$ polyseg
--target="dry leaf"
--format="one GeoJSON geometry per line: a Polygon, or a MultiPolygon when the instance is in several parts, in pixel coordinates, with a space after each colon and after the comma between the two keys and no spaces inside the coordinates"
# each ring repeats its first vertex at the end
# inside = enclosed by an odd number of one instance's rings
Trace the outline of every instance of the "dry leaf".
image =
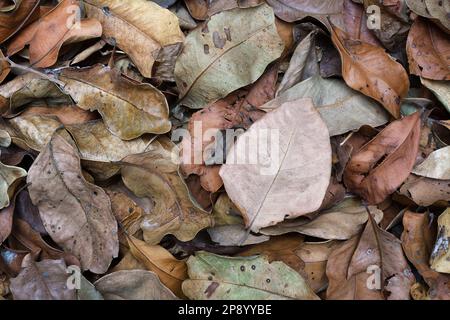
{"type": "Polygon", "coordinates": [[[177,259],[171,255],[169,251],[158,245],[150,245],[136,238],[129,236],[128,239],[128,243],[130,247],[130,250],[134,257],[138,260],[149,270],[157,274],[162,283],[166,286],[179,297],[183,298],[184,295],[181,289],[182,282],[187,278],[187,270],[186,263],[177,259]]]}
{"type": "Polygon", "coordinates": [[[224,182],[225,188],[230,198],[242,212],[246,227],[256,232],[260,229],[277,223],[287,218],[294,218],[315,211],[320,207],[329,183],[331,170],[331,148],[327,129],[319,114],[315,109],[310,99],[300,99],[285,103],[253,124],[248,131],[240,136],[227,155],[226,164],[221,167],[220,174],[224,182]],[[256,160],[256,164],[240,164],[249,156],[256,160]],[[257,143],[266,143],[266,150],[256,150],[257,143]],[[260,142],[253,144],[247,144],[249,138],[260,142]]]}
{"type": "MultiPolygon", "coordinates": [[[[96,19],[100,21],[103,28],[103,38],[112,45],[116,45],[127,53],[144,77],[152,78],[152,68],[156,61],[160,61],[169,60],[176,57],[184,37],[179,25],[176,15],[151,1],[141,0],[89,0],[84,1],[87,14],[88,17],[96,19]],[[175,50],[169,50],[169,57],[165,48],[175,48],[175,50]]],[[[173,75],[173,63],[170,71],[173,75]]],[[[172,77],[169,73],[168,77],[172,77]]]]}
{"type": "Polygon", "coordinates": [[[341,56],[342,64],[342,74],[344,79],[348,86],[380,102],[394,117],[399,118],[400,114],[400,107],[401,99],[405,97],[409,88],[409,81],[408,76],[402,65],[397,62],[385,52],[382,48],[357,40],[353,40],[343,31],[337,27],[333,27],[332,34],[332,39],[341,56]]]}
{"type": "Polygon", "coordinates": [[[431,23],[424,20],[424,19],[419,18],[414,21],[408,36],[406,51],[408,55],[408,58],[410,73],[429,79],[436,80],[450,80],[450,40],[447,34],[431,23]]]}
{"type": "Polygon", "coordinates": [[[30,63],[35,67],[44,68],[49,67],[55,64],[58,58],[59,51],[64,44],[72,43],[102,36],[102,25],[95,19],[88,19],[78,20],[80,13],[80,1],[76,0],[63,0],[57,6],[42,17],[24,29],[9,43],[7,53],[10,56],[20,51],[27,45],[29,45],[30,63]]]}
{"type": "Polygon", "coordinates": [[[356,236],[339,245],[331,254],[328,260],[326,273],[329,280],[329,285],[327,291],[327,299],[346,300],[378,300],[382,299],[393,300],[410,300],[409,291],[415,279],[404,257],[400,241],[391,234],[379,228],[371,217],[370,217],[361,236],[356,236]]]}
{"type": "Polygon", "coordinates": [[[176,299],[172,292],[161,283],[156,274],[148,271],[140,270],[125,270],[111,273],[101,278],[94,283],[95,288],[99,291],[106,300],[172,300],[176,299]]]}
{"type": "Polygon", "coordinates": [[[344,183],[351,191],[356,193],[362,197],[371,204],[377,204],[385,200],[387,196],[391,194],[405,181],[412,169],[415,163],[419,145],[420,131],[420,114],[417,112],[409,116],[391,123],[371,140],[357,151],[351,158],[347,164],[344,174],[344,183]]]}
{"type": "Polygon", "coordinates": [[[130,140],[138,137],[145,133],[164,133],[170,130],[171,124],[168,119],[168,107],[167,102],[163,94],[150,84],[138,84],[122,76],[114,69],[99,65],[90,68],[78,70],[74,69],[65,69],[59,77],[65,84],[63,89],[72,97],[80,108],[91,111],[96,110],[101,114],[104,121],[110,131],[124,140],[130,140]]]}
{"type": "Polygon", "coordinates": [[[446,180],[450,180],[450,146],[448,146],[443,148],[435,150],[420,164],[415,167],[412,172],[417,175],[435,179],[446,180]]]}
{"type": "Polygon", "coordinates": [[[235,90],[245,86],[253,82],[262,75],[267,65],[281,55],[284,45],[277,33],[272,10],[267,5],[263,4],[257,7],[246,9],[236,9],[219,13],[206,22],[202,28],[198,28],[191,32],[186,38],[183,50],[177,60],[175,67],[175,79],[180,92],[180,104],[193,108],[198,109],[225,96],[235,90]]]}
{"type": "Polygon", "coordinates": [[[450,276],[448,275],[441,274],[431,269],[428,263],[432,248],[434,239],[434,235],[429,222],[428,215],[421,213],[415,213],[410,211],[406,211],[403,217],[404,230],[402,236],[402,245],[405,253],[411,263],[412,263],[422,276],[430,289],[426,295],[426,298],[434,300],[446,300],[450,299],[450,276]]]}
{"type": "Polygon", "coordinates": [[[105,192],[100,188],[86,181],[81,174],[80,159],[77,151],[59,135],[55,134],[45,149],[37,158],[30,169],[27,181],[31,184],[29,188],[30,196],[33,202],[38,208],[45,228],[54,241],[66,250],[79,258],[83,269],[101,274],[106,272],[113,258],[117,256],[118,251],[117,225],[111,210],[111,203],[105,192]]]}
{"type": "Polygon", "coordinates": [[[431,255],[431,268],[437,272],[446,273],[450,274],[450,252],[449,248],[450,232],[450,209],[448,208],[438,217],[438,229],[436,242],[431,255]]]}

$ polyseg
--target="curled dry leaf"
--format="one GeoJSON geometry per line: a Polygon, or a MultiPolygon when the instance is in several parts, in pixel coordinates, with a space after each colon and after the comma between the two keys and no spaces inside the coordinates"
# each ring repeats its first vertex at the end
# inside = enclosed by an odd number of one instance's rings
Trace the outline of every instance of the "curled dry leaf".
{"type": "Polygon", "coordinates": [[[329,257],[326,269],[326,273],[329,280],[329,285],[327,289],[327,299],[348,300],[378,300],[382,299],[393,300],[410,300],[410,288],[415,279],[403,254],[401,243],[395,236],[379,228],[373,218],[370,217],[362,234],[338,245],[329,257]],[[379,288],[374,287],[372,274],[380,276],[375,282],[380,284],[379,288]]]}
{"type": "Polygon", "coordinates": [[[280,56],[284,47],[283,42],[277,33],[272,9],[264,4],[257,7],[246,9],[236,9],[219,13],[211,17],[202,28],[198,28],[192,31],[186,38],[183,50],[177,60],[175,67],[175,78],[180,94],[180,104],[197,109],[226,96],[233,91],[252,83],[261,76],[268,64],[280,56]]]}
{"type": "Polygon", "coordinates": [[[76,0],[64,0],[38,20],[22,30],[8,45],[7,54],[10,56],[20,51],[27,45],[29,45],[29,59],[32,66],[42,68],[50,67],[56,63],[60,49],[65,44],[77,42],[102,36],[102,25],[95,19],[84,19],[80,21],[77,18],[80,12],[80,1],[76,0]]]}
{"type": "Polygon", "coordinates": [[[24,261],[23,269],[16,278],[11,279],[10,288],[15,300],[76,300],[76,290],[67,288],[67,282],[69,275],[66,271],[67,267],[63,260],[44,260],[39,262],[35,262],[30,259],[29,255],[24,261]]]}
{"type": "MultiPolygon", "coordinates": [[[[141,0],[84,0],[87,16],[99,20],[103,28],[103,37],[112,45],[116,45],[127,53],[144,77],[152,78],[152,68],[156,61],[165,61],[175,59],[178,53],[184,38],[183,34],[179,26],[178,20],[175,14],[151,1],[141,0]],[[172,48],[172,50],[167,50],[167,48],[172,48]]],[[[173,63],[170,71],[173,75],[173,63]]],[[[168,77],[172,77],[169,73],[168,77]]]]}
{"type": "Polygon", "coordinates": [[[421,78],[421,81],[423,85],[433,92],[433,93],[444,106],[447,110],[449,113],[450,111],[450,82],[448,81],[437,81],[421,78]]]}
{"type": "Polygon", "coordinates": [[[450,300],[450,276],[445,274],[441,274],[431,269],[429,265],[429,260],[432,249],[435,236],[431,228],[429,219],[427,214],[420,213],[416,213],[409,211],[405,211],[403,218],[403,222],[404,230],[402,234],[402,243],[403,249],[408,259],[418,271],[424,279],[429,288],[428,293],[424,294],[426,299],[439,300],[450,300]]]}
{"type": "Polygon", "coordinates": [[[100,274],[106,272],[112,260],[118,253],[118,247],[117,224],[111,211],[111,204],[109,198],[102,189],[86,181],[81,174],[80,159],[78,153],[71,144],[58,134],[55,134],[46,147],[39,155],[31,167],[27,182],[31,184],[29,188],[30,197],[39,210],[44,226],[53,240],[65,250],[73,254],[80,259],[83,270],[88,270],[100,274]]]}
{"type": "Polygon", "coordinates": [[[190,299],[199,300],[211,299],[236,300],[265,300],[269,299],[288,300],[296,299],[303,300],[317,300],[319,299],[301,276],[295,271],[283,263],[278,261],[270,263],[266,257],[225,257],[205,252],[198,252],[187,260],[189,279],[183,282],[183,291],[190,299]]]}
{"type": "Polygon", "coordinates": [[[7,239],[10,234],[12,229],[13,219],[13,215],[15,207],[15,203],[13,201],[9,206],[0,210],[0,245],[7,239]]]}
{"type": "Polygon", "coordinates": [[[420,164],[415,167],[412,172],[417,175],[435,179],[446,180],[450,180],[450,146],[448,146],[443,148],[435,150],[420,164]]]}
{"type": "Polygon", "coordinates": [[[19,182],[27,175],[27,171],[19,167],[5,165],[0,162],[0,209],[8,207],[10,203],[10,199],[13,195],[19,182]]]}
{"type": "Polygon", "coordinates": [[[400,114],[400,107],[401,99],[405,97],[409,88],[409,80],[405,69],[381,48],[361,41],[352,39],[342,30],[335,26],[332,28],[332,40],[341,55],[342,65],[342,74],[345,81],[348,86],[380,102],[395,118],[399,118],[400,114]]]}
{"type": "Polygon", "coordinates": [[[389,115],[377,102],[350,88],[341,79],[324,79],[319,76],[315,76],[303,81],[288,89],[276,98],[263,105],[261,108],[267,110],[275,109],[284,102],[294,100],[301,98],[311,98],[314,104],[328,128],[330,136],[334,136],[358,129],[364,125],[369,125],[375,127],[385,124],[389,119],[389,115]],[[327,94],[322,94],[327,91],[327,94]]]}
{"type": "Polygon", "coordinates": [[[20,1],[20,3],[17,3],[17,7],[11,12],[0,12],[0,43],[4,42],[10,38],[16,33],[33,17],[38,10],[36,10],[39,6],[40,1],[36,0],[30,0],[26,1],[20,1]]]}
{"type": "Polygon", "coordinates": [[[161,283],[156,274],[152,272],[143,270],[124,270],[111,273],[101,278],[94,283],[95,288],[101,293],[105,300],[172,300],[176,299],[173,293],[161,283]]]}
{"type": "Polygon", "coordinates": [[[151,144],[151,149],[145,153],[127,156],[120,162],[122,179],[127,188],[139,197],[148,197],[154,200],[155,205],[150,214],[145,216],[141,225],[145,241],[151,244],[157,244],[166,234],[172,234],[182,241],[190,241],[202,229],[212,226],[213,220],[209,214],[192,201],[185,183],[178,171],[178,149],[169,139],[162,137],[151,144]]]}
{"type": "Polygon", "coordinates": [[[167,102],[164,95],[150,84],[139,84],[125,78],[117,70],[101,65],[97,65],[93,67],[79,70],[75,69],[65,69],[58,78],[65,83],[63,90],[72,97],[80,108],[91,111],[96,110],[101,114],[104,121],[110,131],[124,140],[130,140],[138,137],[145,133],[164,133],[170,130],[171,124],[168,118],[169,112],[167,102]]]}
{"type": "Polygon", "coordinates": [[[166,286],[176,295],[181,298],[185,297],[181,289],[182,282],[187,278],[187,269],[185,261],[178,260],[172,256],[170,252],[158,245],[150,245],[138,239],[131,236],[127,236],[128,242],[132,255],[149,270],[154,272],[158,276],[162,283],[166,286]]]}
{"type": "Polygon", "coordinates": [[[320,207],[330,180],[331,168],[331,149],[327,127],[314,107],[310,99],[300,99],[284,103],[252,125],[248,131],[240,136],[227,155],[226,164],[221,167],[220,174],[224,182],[225,188],[230,198],[242,212],[246,227],[256,232],[260,229],[283,221],[286,217],[293,218],[315,211],[320,207]],[[254,164],[242,164],[247,157],[251,157],[255,160],[254,164]],[[256,149],[258,144],[266,143],[266,150],[256,149]],[[267,132],[271,132],[270,150],[267,132]],[[248,140],[260,142],[247,144],[248,140]],[[266,140],[261,136],[264,131],[266,140]],[[234,177],[240,177],[238,182],[234,177]]]}
{"type": "Polygon", "coordinates": [[[438,229],[436,242],[433,249],[431,256],[431,268],[438,272],[450,274],[450,251],[449,247],[450,237],[450,208],[448,208],[438,217],[438,229]]]}
{"type": "Polygon", "coordinates": [[[448,35],[431,23],[418,17],[414,22],[408,35],[406,50],[408,56],[409,68],[411,73],[428,79],[437,80],[450,80],[450,40],[448,35]]]}
{"type": "Polygon", "coordinates": [[[390,123],[389,125],[355,153],[348,162],[344,172],[344,184],[353,192],[355,192],[371,204],[377,204],[383,201],[399,187],[406,180],[412,169],[415,163],[419,147],[420,129],[420,113],[417,112],[402,119],[390,123]]]}

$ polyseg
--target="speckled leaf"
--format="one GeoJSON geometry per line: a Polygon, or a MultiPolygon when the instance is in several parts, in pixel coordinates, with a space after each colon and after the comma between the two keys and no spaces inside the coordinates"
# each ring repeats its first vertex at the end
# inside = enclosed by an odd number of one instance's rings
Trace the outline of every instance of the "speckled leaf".
{"type": "Polygon", "coordinates": [[[262,256],[252,257],[226,257],[204,252],[198,252],[187,260],[189,279],[183,282],[183,292],[191,299],[197,300],[210,299],[235,300],[259,300],[282,299],[315,300],[319,299],[301,276],[295,271],[282,262],[275,262],[269,263],[266,257],[262,256]]]}
{"type": "Polygon", "coordinates": [[[111,204],[109,198],[102,189],[86,181],[81,174],[80,159],[78,153],[71,144],[58,134],[55,134],[46,147],[38,156],[30,169],[28,179],[30,197],[34,205],[38,207],[43,224],[52,239],[66,251],[72,253],[80,260],[83,270],[88,270],[100,274],[106,272],[112,260],[118,253],[117,223],[111,211],[111,204]]]}
{"type": "Polygon", "coordinates": [[[219,13],[211,17],[202,28],[198,28],[190,33],[186,38],[183,50],[177,60],[175,67],[175,79],[180,92],[180,103],[191,108],[201,108],[209,103],[224,97],[229,93],[253,82],[261,76],[268,64],[279,57],[283,51],[284,45],[276,30],[273,12],[269,6],[264,4],[257,7],[245,9],[235,9],[219,13]]]}
{"type": "Polygon", "coordinates": [[[431,254],[431,268],[436,271],[442,273],[446,273],[450,274],[450,250],[449,246],[450,238],[450,208],[448,208],[438,217],[438,232],[436,241],[433,250],[431,254]]]}

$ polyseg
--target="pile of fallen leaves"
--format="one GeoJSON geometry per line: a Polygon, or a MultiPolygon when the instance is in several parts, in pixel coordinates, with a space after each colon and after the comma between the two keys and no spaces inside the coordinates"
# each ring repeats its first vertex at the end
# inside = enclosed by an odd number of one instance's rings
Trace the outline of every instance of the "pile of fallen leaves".
{"type": "Polygon", "coordinates": [[[450,299],[450,18],[449,0],[159,0],[60,0],[4,0],[0,2],[0,112],[0,299],[15,299],[450,299]],[[277,133],[268,147],[251,138],[262,132],[277,133]],[[236,161],[238,152],[249,149],[256,152],[258,161],[236,161]],[[222,139],[230,130],[237,135],[222,139]]]}

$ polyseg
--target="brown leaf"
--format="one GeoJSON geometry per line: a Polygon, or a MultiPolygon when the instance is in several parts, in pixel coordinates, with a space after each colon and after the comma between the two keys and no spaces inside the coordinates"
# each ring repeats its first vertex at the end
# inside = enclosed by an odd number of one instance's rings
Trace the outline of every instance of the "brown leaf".
{"type": "Polygon", "coordinates": [[[261,4],[264,0],[221,0],[217,1],[199,0],[184,0],[186,6],[193,17],[198,20],[205,20],[209,17],[215,14],[223,11],[232,9],[237,8],[246,8],[256,6],[261,4]]]}
{"type": "Polygon", "coordinates": [[[403,254],[401,243],[396,237],[389,233],[380,229],[376,224],[373,219],[369,219],[361,236],[356,236],[339,245],[331,254],[328,260],[326,271],[329,282],[327,293],[327,299],[348,300],[365,300],[369,299],[378,300],[382,299],[393,300],[408,300],[410,288],[415,279],[403,254]]]}
{"type": "Polygon", "coordinates": [[[391,123],[383,130],[355,153],[347,164],[344,174],[344,182],[349,189],[362,197],[371,204],[377,204],[385,200],[387,196],[391,194],[405,181],[412,169],[415,163],[419,145],[420,131],[420,113],[417,112],[409,116],[391,123]]]}
{"type": "Polygon", "coordinates": [[[177,147],[167,138],[162,136],[158,140],[153,142],[149,151],[145,153],[127,156],[120,162],[122,179],[127,188],[139,197],[152,198],[155,204],[151,214],[145,215],[141,225],[145,241],[151,244],[158,244],[166,234],[172,234],[182,241],[192,240],[199,231],[213,225],[213,220],[211,216],[197,205],[190,196],[186,184],[178,172],[177,147]]]}
{"type": "Polygon", "coordinates": [[[76,300],[76,290],[67,288],[67,282],[69,275],[66,271],[67,267],[63,260],[44,260],[40,262],[35,262],[29,259],[25,259],[24,262],[25,263],[24,267],[20,273],[16,278],[11,279],[11,283],[10,288],[15,300],[76,300]]]}
{"type": "MultiPolygon", "coordinates": [[[[247,129],[255,121],[264,115],[264,112],[259,111],[248,105],[246,98],[239,98],[239,93],[234,93],[225,98],[218,101],[193,114],[188,123],[188,128],[190,135],[190,139],[183,139],[183,155],[181,169],[183,175],[187,176],[194,174],[199,175],[201,185],[206,191],[213,192],[217,192],[223,184],[223,182],[219,175],[220,165],[210,165],[206,166],[204,163],[208,146],[214,145],[215,135],[223,130],[235,128],[240,128],[247,129]]],[[[261,93],[255,93],[251,98],[253,103],[261,102],[261,93]]],[[[267,84],[267,80],[262,80],[254,84],[267,84]]],[[[259,79],[265,79],[270,76],[273,80],[273,75],[267,76],[265,74],[259,79]]],[[[225,141],[227,145],[233,141],[225,141]]],[[[225,134],[221,140],[225,140],[225,134]]],[[[214,150],[218,151],[216,145],[214,150]]]]}
{"type": "Polygon", "coordinates": [[[394,117],[399,118],[400,114],[400,107],[401,99],[405,97],[409,88],[409,81],[408,76],[402,65],[397,62],[385,52],[382,48],[357,40],[352,39],[342,30],[334,26],[332,30],[332,39],[341,56],[342,64],[342,74],[344,79],[348,86],[380,102],[394,117]]]}
{"type": "Polygon", "coordinates": [[[114,257],[118,255],[117,225],[111,210],[111,203],[105,192],[100,188],[86,181],[82,176],[79,156],[77,151],[60,134],[55,134],[45,149],[37,158],[30,169],[28,180],[31,184],[29,188],[30,197],[39,210],[44,226],[54,241],[67,251],[77,256],[80,260],[83,270],[89,270],[95,273],[105,273],[114,257]]]}
{"type": "Polygon", "coordinates": [[[65,125],[81,124],[89,121],[97,119],[97,115],[95,113],[84,110],[75,106],[46,107],[37,106],[33,106],[26,109],[20,116],[35,115],[39,115],[56,116],[61,123],[65,125]]]}
{"type": "Polygon", "coordinates": [[[432,250],[435,237],[435,231],[431,228],[427,213],[415,213],[408,210],[404,213],[403,220],[404,231],[401,238],[404,251],[409,261],[412,263],[422,276],[429,287],[427,298],[434,300],[450,300],[450,275],[438,273],[430,268],[429,261],[430,255],[432,250]]]}
{"type": "Polygon", "coordinates": [[[8,237],[11,232],[12,229],[13,215],[15,207],[15,201],[13,200],[8,207],[6,207],[0,210],[0,244],[2,244],[8,237]]]}
{"type": "Polygon", "coordinates": [[[53,9],[38,20],[21,31],[8,46],[7,54],[10,56],[20,51],[27,45],[29,45],[30,62],[34,67],[44,68],[52,66],[56,63],[60,49],[64,44],[82,41],[91,38],[100,37],[102,33],[102,26],[96,19],[86,19],[79,21],[77,18],[80,13],[80,2],[77,0],[63,0],[53,9]]]}
{"type": "Polygon", "coordinates": [[[101,115],[106,125],[111,132],[124,140],[130,140],[138,137],[145,133],[165,133],[170,130],[171,124],[168,119],[169,112],[167,102],[164,95],[150,84],[137,83],[122,76],[117,70],[99,64],[89,68],[79,69],[65,69],[59,77],[65,84],[62,90],[70,94],[80,108],[93,111],[97,110],[101,115]]]}
{"type": "Polygon", "coordinates": [[[364,6],[351,0],[344,0],[343,9],[343,13],[345,29],[350,39],[359,40],[363,42],[371,44],[375,46],[381,46],[380,42],[374,35],[371,30],[367,26],[367,18],[365,14],[364,6]]]}
{"type": "Polygon", "coordinates": [[[164,248],[158,245],[150,245],[136,238],[129,236],[128,239],[130,250],[134,257],[144,264],[147,269],[156,273],[159,277],[162,283],[166,286],[176,295],[181,298],[185,297],[181,289],[181,284],[187,277],[187,267],[185,261],[178,260],[174,257],[164,248]]]}
{"type": "Polygon", "coordinates": [[[103,28],[103,38],[112,45],[116,45],[127,53],[144,77],[148,78],[152,77],[152,68],[156,60],[170,64],[169,73],[166,77],[173,78],[174,59],[178,56],[179,50],[184,39],[183,33],[180,29],[178,20],[175,14],[151,1],[141,0],[84,0],[87,16],[99,20],[103,28]]]}
{"type": "Polygon", "coordinates": [[[450,40],[447,34],[433,24],[421,18],[417,18],[413,24],[408,35],[406,50],[408,57],[409,67],[410,73],[429,79],[438,80],[450,80],[450,40]]]}
{"type": "Polygon", "coordinates": [[[29,0],[25,1],[21,1],[18,6],[14,11],[10,12],[0,12],[0,43],[3,43],[20,30],[28,21],[32,19],[39,10],[36,10],[39,6],[40,1],[36,0],[29,0]]]}

